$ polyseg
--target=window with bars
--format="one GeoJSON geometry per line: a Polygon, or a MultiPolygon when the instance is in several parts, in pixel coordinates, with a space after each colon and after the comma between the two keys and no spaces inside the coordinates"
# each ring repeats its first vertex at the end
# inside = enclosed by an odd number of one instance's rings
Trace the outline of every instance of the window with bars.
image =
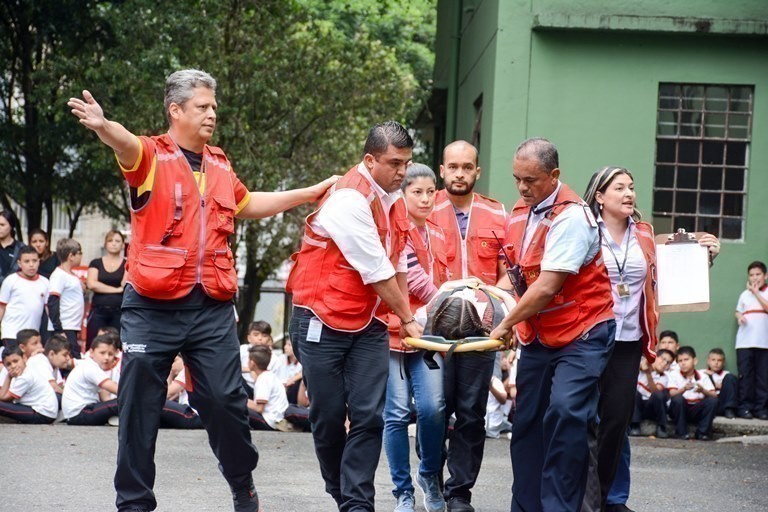
{"type": "Polygon", "coordinates": [[[753,99],[753,87],[740,85],[715,85],[662,83],[659,87],[653,208],[654,225],[657,232],[671,232],[681,227],[689,231],[707,231],[725,239],[741,240],[743,236],[749,146],[751,139],[751,123],[753,99]]]}

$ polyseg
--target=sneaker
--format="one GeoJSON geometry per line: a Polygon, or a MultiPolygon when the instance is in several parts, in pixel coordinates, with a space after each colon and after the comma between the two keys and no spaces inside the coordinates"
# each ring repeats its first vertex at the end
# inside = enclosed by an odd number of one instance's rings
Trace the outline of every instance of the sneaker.
{"type": "Polygon", "coordinates": [[[741,410],[743,411],[739,411],[738,416],[739,418],[746,419],[753,419],[753,416],[751,412],[747,410],[741,410]]]}
{"type": "Polygon", "coordinates": [[[245,486],[236,489],[232,489],[233,503],[235,512],[260,512],[259,501],[258,495],[255,489],[252,478],[245,486]]]}
{"type": "Polygon", "coordinates": [[[454,497],[449,500],[447,504],[447,508],[448,512],[475,512],[474,507],[466,500],[462,498],[454,497]]]}
{"type": "Polygon", "coordinates": [[[425,477],[420,474],[417,474],[417,482],[424,493],[424,498],[423,503],[427,512],[444,512],[446,504],[441,492],[437,475],[434,475],[425,477]]]}
{"type": "Polygon", "coordinates": [[[117,416],[112,416],[108,418],[107,424],[111,426],[115,426],[115,427],[119,426],[119,417],[117,416]]]}
{"type": "Polygon", "coordinates": [[[640,425],[634,424],[632,424],[628,433],[629,436],[634,437],[638,437],[642,435],[640,425]]]}
{"type": "Polygon", "coordinates": [[[700,433],[697,432],[695,435],[695,439],[701,441],[711,441],[712,439],[709,435],[700,433]]]}
{"type": "Polygon", "coordinates": [[[414,512],[415,508],[415,502],[413,494],[409,491],[405,491],[397,497],[397,503],[394,512],[414,512]]]}
{"type": "Polygon", "coordinates": [[[733,409],[729,408],[724,410],[724,417],[728,419],[733,419],[737,416],[736,415],[733,409]]]}
{"type": "Polygon", "coordinates": [[[656,429],[656,438],[663,439],[665,439],[669,437],[665,427],[661,426],[657,426],[656,429]]]}

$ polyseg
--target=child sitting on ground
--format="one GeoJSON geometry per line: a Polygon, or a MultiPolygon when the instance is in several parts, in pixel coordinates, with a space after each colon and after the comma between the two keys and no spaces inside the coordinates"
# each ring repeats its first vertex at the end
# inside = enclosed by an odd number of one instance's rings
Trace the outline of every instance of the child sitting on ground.
{"type": "Polygon", "coordinates": [[[58,414],[59,404],[55,393],[42,373],[26,367],[25,360],[19,347],[5,349],[2,359],[7,374],[0,386],[0,415],[13,419],[20,423],[27,424],[49,424],[54,422],[58,414]]]}
{"type": "Polygon", "coordinates": [[[64,380],[61,374],[61,369],[69,368],[71,360],[69,348],[71,343],[62,335],[52,335],[46,342],[42,353],[39,353],[28,358],[26,362],[26,366],[40,372],[45,378],[55,392],[60,400],[63,389],[64,380]]]}
{"type": "Polygon", "coordinates": [[[117,399],[109,399],[108,392],[116,396],[118,387],[110,378],[110,372],[114,364],[116,349],[114,338],[104,335],[94,337],[91,345],[90,358],[86,358],[71,371],[67,380],[62,397],[62,410],[67,423],[71,425],[82,425],[91,426],[107,424],[112,417],[116,417],[118,413],[117,399]]]}
{"type": "Polygon", "coordinates": [[[249,369],[254,382],[253,400],[248,400],[249,423],[254,430],[271,430],[292,431],[297,429],[306,431],[310,430],[308,409],[289,404],[286,396],[285,387],[268,367],[272,356],[270,347],[256,345],[249,349],[249,369]]]}
{"type": "Polygon", "coordinates": [[[43,353],[43,348],[40,333],[35,329],[23,329],[18,331],[16,340],[25,360],[26,361],[35,355],[43,353]]]}
{"type": "Polygon", "coordinates": [[[3,345],[9,348],[16,346],[15,342],[21,330],[39,327],[48,295],[49,281],[38,274],[39,262],[39,257],[35,249],[29,246],[24,246],[19,251],[18,259],[19,271],[6,277],[0,287],[0,330],[2,334],[3,345]]]}
{"type": "Polygon", "coordinates": [[[659,349],[656,354],[656,359],[651,366],[644,356],[641,360],[636,393],[634,411],[629,433],[630,436],[641,436],[640,425],[643,420],[650,419],[656,422],[656,438],[668,438],[666,430],[667,426],[668,375],[667,371],[674,359],[673,353],[666,349],[659,349]]]}
{"type": "Polygon", "coordinates": [[[725,352],[720,348],[714,348],[708,353],[707,365],[707,369],[701,371],[711,379],[717,393],[718,399],[718,406],[716,414],[731,419],[735,418],[738,401],[737,391],[738,382],[735,376],[725,369],[725,352]]]}
{"type": "MultiPolygon", "coordinates": [[[[271,349],[273,340],[271,335],[272,329],[270,324],[262,320],[251,322],[249,328],[247,338],[247,343],[240,346],[240,353],[241,363],[246,392],[248,393],[249,398],[253,398],[253,390],[254,382],[249,369],[249,349],[254,346],[265,346],[271,349]]],[[[274,371],[286,364],[286,358],[281,354],[272,354],[269,364],[269,371],[274,371]]]]}
{"type": "MultiPolygon", "coordinates": [[[[298,404],[299,400],[299,391],[301,386],[303,374],[302,367],[295,355],[293,351],[292,344],[289,338],[285,338],[283,348],[283,352],[285,359],[285,365],[277,367],[274,372],[285,387],[288,400],[290,404],[298,404]]],[[[273,350],[272,360],[275,360],[275,354],[273,350]]]]}
{"type": "Polygon", "coordinates": [[[189,395],[187,388],[186,368],[181,357],[177,355],[172,366],[167,393],[167,399],[161,414],[161,428],[189,429],[199,429],[203,427],[197,411],[189,405],[189,395]]]}
{"type": "Polygon", "coordinates": [[[657,351],[664,349],[670,351],[673,356],[673,360],[668,370],[669,371],[678,371],[679,369],[677,361],[677,354],[680,347],[678,334],[674,331],[670,330],[665,330],[660,333],[657,345],[655,347],[657,351]]]}
{"type": "Polygon", "coordinates": [[[697,427],[695,436],[697,440],[707,441],[711,439],[711,430],[718,404],[717,394],[710,378],[706,375],[696,370],[697,360],[695,350],[689,346],[684,346],[679,349],[677,356],[679,370],[671,372],[668,386],[671,399],[669,406],[669,415],[675,423],[675,437],[682,439],[689,439],[687,422],[697,422],[697,427]]]}

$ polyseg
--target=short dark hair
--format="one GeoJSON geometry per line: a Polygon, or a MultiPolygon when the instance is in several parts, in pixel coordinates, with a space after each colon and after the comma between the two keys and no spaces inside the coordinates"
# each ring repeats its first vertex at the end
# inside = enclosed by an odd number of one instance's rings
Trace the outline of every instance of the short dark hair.
{"type": "Polygon", "coordinates": [[[3,351],[2,358],[3,362],[9,357],[13,355],[16,355],[20,357],[23,357],[23,353],[20,348],[21,347],[13,347],[11,348],[6,349],[3,351]]]}
{"type": "Polygon", "coordinates": [[[23,245],[19,251],[18,256],[18,260],[20,260],[23,255],[28,254],[33,254],[39,257],[39,256],[35,248],[29,245],[23,245]]]}
{"type": "Polygon", "coordinates": [[[693,358],[697,358],[695,350],[692,346],[682,346],[678,351],[677,356],[684,355],[686,354],[693,358]]]}
{"type": "Polygon", "coordinates": [[[63,238],[58,241],[56,248],[56,253],[61,263],[67,261],[68,257],[79,252],[83,252],[80,243],[73,239],[69,238],[63,238]]]}
{"type": "Polygon", "coordinates": [[[668,354],[673,361],[675,360],[675,355],[672,351],[665,349],[661,349],[656,353],[657,357],[657,358],[663,355],[664,354],[668,354]]]}
{"type": "Polygon", "coordinates": [[[748,265],[748,272],[754,268],[758,268],[759,269],[764,273],[768,273],[768,271],[764,262],[760,261],[754,261],[748,265]]]}
{"type": "Polygon", "coordinates": [[[63,350],[70,351],[70,344],[68,339],[64,335],[58,334],[54,334],[46,341],[44,349],[45,354],[49,354],[51,352],[58,353],[63,350]]]}
{"type": "Polygon", "coordinates": [[[3,217],[9,223],[11,230],[11,235],[13,238],[14,233],[17,228],[17,218],[13,212],[9,210],[0,210],[0,217],[3,217]]]}
{"type": "Polygon", "coordinates": [[[530,156],[534,156],[541,164],[546,172],[549,174],[555,169],[559,167],[559,155],[556,147],[552,142],[547,139],[539,137],[533,137],[525,140],[519,144],[515,152],[515,157],[520,157],[524,159],[530,156]]]}
{"type": "Polygon", "coordinates": [[[390,120],[373,126],[369,131],[364,148],[363,154],[370,154],[377,157],[385,152],[390,145],[400,149],[405,148],[412,148],[414,145],[414,141],[404,126],[394,120],[390,120]]]}
{"type": "Polygon", "coordinates": [[[249,326],[248,333],[255,331],[268,336],[271,336],[272,328],[270,324],[266,321],[262,320],[252,322],[249,326]]]}
{"type": "Polygon", "coordinates": [[[103,334],[112,334],[118,336],[119,336],[119,331],[116,327],[107,325],[109,326],[100,326],[97,332],[101,332],[103,334]]]}
{"type": "Polygon", "coordinates": [[[714,355],[718,355],[724,358],[725,360],[725,353],[723,349],[719,348],[714,348],[709,351],[709,355],[716,354],[714,355]]]}
{"type": "Polygon", "coordinates": [[[36,336],[40,336],[39,330],[31,329],[22,329],[17,332],[17,341],[19,345],[23,345],[27,343],[31,338],[36,336]]]}
{"type": "Polygon", "coordinates": [[[120,342],[118,337],[117,339],[114,335],[106,334],[102,334],[94,337],[91,343],[91,349],[94,349],[100,345],[107,345],[111,346],[116,349],[117,349],[116,343],[120,342]]]}
{"type": "Polygon", "coordinates": [[[660,333],[658,339],[661,339],[665,337],[670,337],[674,339],[676,343],[679,343],[679,339],[678,335],[675,331],[669,330],[665,330],[660,333]]]}
{"type": "Polygon", "coordinates": [[[271,361],[272,351],[269,347],[261,345],[255,345],[257,346],[252,346],[248,349],[249,355],[249,359],[254,362],[259,369],[263,371],[267,371],[270,361],[271,361]]]}

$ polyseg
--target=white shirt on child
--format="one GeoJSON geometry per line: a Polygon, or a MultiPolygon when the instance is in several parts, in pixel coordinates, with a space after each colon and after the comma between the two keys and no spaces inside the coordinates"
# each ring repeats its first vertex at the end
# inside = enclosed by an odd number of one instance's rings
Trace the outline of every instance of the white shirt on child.
{"type": "Polygon", "coordinates": [[[45,354],[39,353],[29,358],[26,363],[27,368],[32,368],[37,372],[44,376],[47,382],[52,382],[58,385],[65,383],[59,368],[54,368],[45,354]]]}
{"type": "Polygon", "coordinates": [[[657,384],[661,384],[663,388],[667,388],[669,380],[668,371],[661,375],[654,371],[653,370],[651,376],[653,380],[653,385],[649,384],[646,373],[641,371],[640,370],[638,377],[637,388],[636,388],[644,400],[648,400],[651,396],[652,393],[658,390],[657,384]]]}
{"type": "Polygon", "coordinates": [[[24,329],[39,329],[44,307],[48,297],[49,280],[39,275],[30,279],[17,272],[7,277],[0,287],[0,304],[5,306],[5,311],[0,328],[3,339],[16,339],[18,331],[24,329]]]}
{"type": "Polygon", "coordinates": [[[16,403],[30,407],[37,413],[50,418],[57,418],[59,405],[55,392],[48,381],[42,373],[33,368],[26,367],[22,374],[11,381],[9,392],[14,398],[16,403]]]}
{"type": "Polygon", "coordinates": [[[76,366],[70,373],[67,379],[62,397],[62,410],[65,418],[69,419],[78,415],[87,406],[100,401],[99,394],[100,386],[110,378],[110,374],[99,366],[96,362],[91,359],[84,359],[81,363],[76,366]]]}
{"type": "MultiPolygon", "coordinates": [[[[270,362],[267,371],[277,371],[287,364],[287,357],[282,352],[272,351],[270,362]]],[[[240,346],[240,350],[241,368],[248,368],[249,358],[249,349],[252,345],[247,343],[240,346]]],[[[253,387],[255,383],[253,378],[249,372],[243,372],[242,375],[245,381],[252,387],[253,387]]]]}
{"type": "MultiPolygon", "coordinates": [[[[768,349],[768,314],[751,291],[745,290],[740,295],[737,306],[736,311],[743,314],[746,320],[745,325],[739,325],[737,331],[735,349],[752,348],[757,348],[768,349]]],[[[764,299],[768,300],[768,287],[758,292],[764,299]]]]}
{"type": "Polygon", "coordinates": [[[264,371],[258,377],[254,386],[254,402],[266,401],[262,415],[267,423],[272,429],[276,429],[277,424],[284,419],[284,415],[289,405],[284,385],[279,380],[272,371],[264,371]]]}
{"type": "MultiPolygon", "coordinates": [[[[60,296],[59,308],[61,325],[63,330],[75,330],[79,331],[81,329],[84,312],[84,296],[80,279],[74,275],[67,272],[58,267],[51,274],[50,281],[49,294],[60,296]]],[[[48,324],[48,330],[52,332],[54,328],[50,318],[48,324]]]]}
{"type": "Polygon", "coordinates": [[[693,388],[687,390],[682,394],[687,403],[696,403],[706,398],[705,394],[697,390],[695,384],[700,384],[703,389],[714,391],[715,387],[707,374],[694,370],[693,374],[689,377],[684,377],[680,371],[670,372],[669,378],[668,389],[682,389],[686,383],[690,382],[694,384],[693,388]]]}

